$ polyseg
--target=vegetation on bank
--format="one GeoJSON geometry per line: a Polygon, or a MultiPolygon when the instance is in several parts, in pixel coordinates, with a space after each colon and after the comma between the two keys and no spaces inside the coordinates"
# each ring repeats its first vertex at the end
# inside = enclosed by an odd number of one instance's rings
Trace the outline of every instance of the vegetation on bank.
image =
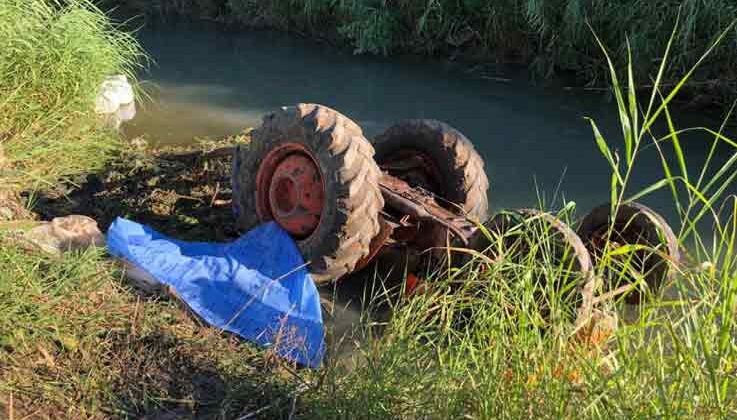
{"type": "MultiPolygon", "coordinates": [[[[538,75],[549,76],[557,72],[575,72],[585,84],[605,86],[607,82],[607,64],[602,58],[588,24],[612,51],[618,67],[625,68],[628,43],[632,52],[632,63],[640,86],[650,86],[660,64],[658,58],[664,49],[679,14],[681,23],[662,85],[672,84],[694,64],[703,50],[737,17],[737,4],[730,0],[585,1],[579,0],[505,0],[501,1],[457,0],[307,0],[303,1],[285,0],[264,1],[254,0],[126,0],[122,2],[135,12],[160,16],[176,14],[199,18],[215,19],[246,26],[264,26],[323,36],[349,44],[359,53],[386,54],[401,52],[449,55],[459,53],[480,60],[495,59],[505,62],[529,63],[538,75]]],[[[692,98],[707,103],[707,98],[728,104],[737,97],[734,93],[737,83],[737,30],[732,30],[711,57],[689,81],[689,92],[692,98]]],[[[120,2],[106,4],[116,7],[120,2]]]]}
{"type": "MultiPolygon", "coordinates": [[[[612,170],[610,190],[614,208],[660,189],[670,190],[680,220],[675,224],[679,245],[687,255],[663,290],[651,293],[637,306],[626,305],[620,297],[599,307],[601,311],[616,310],[620,317],[616,331],[600,330],[598,335],[583,335],[572,320],[572,305],[563,298],[566,283],[558,287],[552,285],[566,279],[566,266],[558,262],[548,235],[533,231],[525,235],[526,253],[505,253],[505,238],[491,235],[491,249],[502,250],[502,259],[492,262],[480,257],[457,271],[441,272],[425,293],[397,304],[383,334],[361,351],[357,369],[339,377],[338,396],[327,404],[328,413],[369,413],[368,417],[408,417],[459,418],[469,414],[474,418],[729,418],[737,416],[737,222],[737,197],[726,193],[736,177],[737,142],[723,135],[721,129],[695,128],[676,130],[667,107],[697,68],[690,68],[672,89],[663,85],[659,69],[648,96],[638,96],[631,65],[620,75],[610,66],[610,78],[624,137],[619,142],[604,138],[591,120],[595,141],[612,170]],[[641,191],[631,191],[630,178],[645,148],[655,147],[662,158],[663,177],[641,191]],[[699,171],[689,173],[679,140],[689,131],[699,131],[711,145],[709,157],[699,171]],[[649,129],[661,119],[670,129],[660,138],[649,129]],[[715,152],[726,147],[728,158],[720,165],[714,165],[715,152]],[[695,225],[707,221],[711,232],[696,231],[695,225]],[[673,149],[675,159],[667,159],[665,149],[673,149]]],[[[596,261],[596,274],[607,281],[637,271],[636,247],[617,243],[609,233],[603,254],[596,261]]],[[[570,221],[570,208],[563,208],[559,216],[570,221]]],[[[669,42],[663,63],[673,45],[669,42]]]]}
{"type": "Polygon", "coordinates": [[[0,175],[4,183],[0,189],[47,185],[61,176],[99,166],[115,145],[115,137],[103,129],[94,113],[94,101],[103,80],[114,73],[133,76],[142,56],[137,41],[128,33],[118,30],[103,13],[88,0],[3,0],[0,4],[0,157],[0,175]]]}

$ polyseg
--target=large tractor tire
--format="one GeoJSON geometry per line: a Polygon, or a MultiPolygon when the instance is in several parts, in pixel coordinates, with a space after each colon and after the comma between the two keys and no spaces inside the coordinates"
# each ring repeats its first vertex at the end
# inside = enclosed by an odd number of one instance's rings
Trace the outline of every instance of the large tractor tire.
{"type": "MultiPolygon", "coordinates": [[[[647,293],[654,294],[658,292],[664,282],[675,274],[675,268],[680,264],[680,252],[677,238],[664,218],[653,210],[639,203],[621,204],[614,218],[611,214],[611,206],[607,203],[592,210],[580,223],[577,231],[597,264],[602,260],[604,248],[607,242],[616,246],[635,245],[640,247],[614,257],[630,262],[627,270],[619,270],[615,261],[610,258],[605,271],[605,286],[610,290],[615,289],[623,283],[632,283],[636,280],[632,274],[633,270],[636,276],[642,276],[646,287],[637,287],[624,298],[627,303],[639,303],[647,293]]],[[[609,252],[616,251],[610,247],[609,252]]]]}
{"type": "Polygon", "coordinates": [[[593,267],[589,253],[582,240],[565,222],[551,214],[535,209],[519,209],[501,212],[484,224],[485,230],[478,229],[469,240],[469,248],[478,251],[492,259],[507,258],[525,265],[530,257],[540,258],[540,263],[559,268],[557,282],[564,283],[571,279],[577,281],[576,287],[570,289],[569,294],[574,297],[578,305],[588,305],[593,297],[594,286],[593,267]],[[497,238],[501,239],[501,243],[494,243],[497,238]]]}
{"type": "Polygon", "coordinates": [[[355,123],[335,110],[317,104],[299,104],[293,107],[286,107],[265,117],[261,126],[252,132],[250,145],[236,148],[233,166],[233,204],[238,226],[241,230],[247,230],[260,223],[273,220],[294,237],[315,281],[321,283],[333,281],[352,271],[359,260],[368,254],[371,240],[380,232],[379,213],[383,207],[383,199],[379,187],[380,171],[373,158],[374,150],[355,123]]]}
{"type": "Polygon", "coordinates": [[[440,204],[455,210],[462,210],[470,219],[482,222],[486,221],[488,210],[488,199],[487,194],[489,183],[484,167],[484,162],[470,141],[457,130],[440,121],[424,119],[402,121],[391,127],[372,141],[376,151],[376,161],[382,169],[416,187],[421,187],[437,196],[440,204]]]}

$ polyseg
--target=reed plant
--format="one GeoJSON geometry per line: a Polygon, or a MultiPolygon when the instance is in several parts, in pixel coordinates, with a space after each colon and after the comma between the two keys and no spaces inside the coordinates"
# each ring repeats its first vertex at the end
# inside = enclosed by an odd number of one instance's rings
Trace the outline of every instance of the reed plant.
{"type": "MultiPolygon", "coordinates": [[[[142,296],[121,281],[122,273],[95,251],[55,258],[29,254],[16,247],[0,247],[0,402],[6,413],[52,417],[91,417],[192,416],[214,418],[521,418],[728,418],[737,416],[737,197],[731,194],[737,160],[737,143],[720,128],[677,128],[669,106],[689,82],[732,35],[730,26],[707,47],[673,84],[665,81],[681,35],[672,29],[644,96],[636,81],[647,78],[636,71],[633,48],[626,48],[623,72],[616,63],[617,54],[598,39],[621,126],[621,137],[605,136],[592,119],[592,147],[597,147],[611,170],[610,194],[612,210],[661,190],[670,192],[677,220],[670,220],[686,259],[670,267],[675,273],[660,290],[646,290],[638,305],[627,304],[624,295],[600,300],[596,308],[603,316],[597,337],[581,333],[579,300],[569,298],[587,280],[560,254],[548,227],[499,235],[487,231],[490,248],[484,253],[472,252],[462,267],[447,267],[424,274],[426,287],[409,298],[377,277],[365,311],[361,335],[348,359],[331,355],[319,371],[299,370],[271,359],[263,352],[198,322],[169,299],[142,296]],[[632,190],[631,177],[646,149],[655,149],[661,158],[664,174],[643,190],[632,190]],[[709,157],[695,172],[683,147],[686,141],[708,141],[709,157]],[[513,233],[526,245],[523,253],[505,245],[513,233]],[[387,308],[390,315],[386,320],[372,315],[387,308]],[[655,124],[665,126],[667,132],[656,134],[655,124]]],[[[627,255],[642,250],[610,239],[594,262],[593,278],[605,278],[607,272],[638,272],[627,255]]],[[[575,227],[576,205],[568,203],[559,210],[544,208],[575,227]]],[[[594,297],[605,296],[604,282],[595,281],[594,297]]],[[[329,332],[330,346],[342,340],[329,332]]]]}
{"type": "MultiPolygon", "coordinates": [[[[624,71],[629,43],[632,53],[631,62],[638,77],[638,88],[648,88],[660,65],[658,58],[669,41],[672,27],[680,13],[680,30],[673,40],[670,59],[661,84],[670,87],[698,60],[699,56],[737,15],[737,4],[729,0],[698,1],[662,0],[655,1],[511,0],[488,1],[476,0],[273,0],[167,0],[114,2],[98,0],[108,7],[128,5],[133,12],[158,16],[172,14],[211,19],[248,26],[268,26],[309,35],[327,36],[349,45],[358,53],[382,54],[409,53],[454,56],[460,53],[474,60],[522,63],[529,64],[535,75],[549,77],[558,74],[576,74],[579,85],[606,87],[608,66],[599,53],[598,44],[586,26],[590,24],[612,51],[618,70],[624,71]]],[[[703,104],[715,103],[727,109],[737,85],[737,31],[732,29],[712,55],[713,59],[690,78],[683,94],[703,104]]]]}

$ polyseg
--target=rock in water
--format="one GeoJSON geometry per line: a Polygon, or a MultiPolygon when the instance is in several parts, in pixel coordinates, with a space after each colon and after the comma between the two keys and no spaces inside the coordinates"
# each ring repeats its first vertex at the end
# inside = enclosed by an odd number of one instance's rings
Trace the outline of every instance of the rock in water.
{"type": "Polygon", "coordinates": [[[36,245],[44,251],[54,254],[59,254],[69,251],[83,250],[93,246],[96,247],[105,247],[105,238],[99,229],[96,221],[89,217],[81,215],[70,215],[72,216],[59,217],[55,218],[50,222],[44,222],[38,226],[29,231],[24,235],[25,239],[36,245]]]}
{"type": "Polygon", "coordinates": [[[100,90],[95,102],[95,112],[102,115],[106,124],[115,129],[119,128],[121,123],[132,119],[135,115],[135,98],[133,89],[125,75],[116,75],[108,78],[102,83],[100,90]]]}

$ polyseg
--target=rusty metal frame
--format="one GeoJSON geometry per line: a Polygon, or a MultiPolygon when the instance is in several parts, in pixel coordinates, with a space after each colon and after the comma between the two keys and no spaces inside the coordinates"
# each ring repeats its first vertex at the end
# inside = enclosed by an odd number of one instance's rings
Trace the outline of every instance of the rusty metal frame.
{"type": "Polygon", "coordinates": [[[387,206],[404,215],[409,216],[413,219],[443,226],[453,233],[464,245],[468,245],[468,239],[475,229],[475,225],[464,216],[453,212],[439,205],[431,195],[411,186],[399,178],[383,173],[379,183],[381,191],[387,206]]]}
{"type": "Polygon", "coordinates": [[[366,267],[380,252],[383,247],[390,242],[406,244],[422,252],[432,248],[446,247],[449,233],[463,246],[467,246],[476,226],[464,216],[441,206],[432,194],[420,188],[413,187],[401,179],[383,172],[379,182],[380,189],[385,202],[385,208],[380,218],[381,232],[371,241],[369,254],[360,260],[356,266],[356,270],[366,267]],[[393,214],[396,220],[391,220],[393,214]]]}

